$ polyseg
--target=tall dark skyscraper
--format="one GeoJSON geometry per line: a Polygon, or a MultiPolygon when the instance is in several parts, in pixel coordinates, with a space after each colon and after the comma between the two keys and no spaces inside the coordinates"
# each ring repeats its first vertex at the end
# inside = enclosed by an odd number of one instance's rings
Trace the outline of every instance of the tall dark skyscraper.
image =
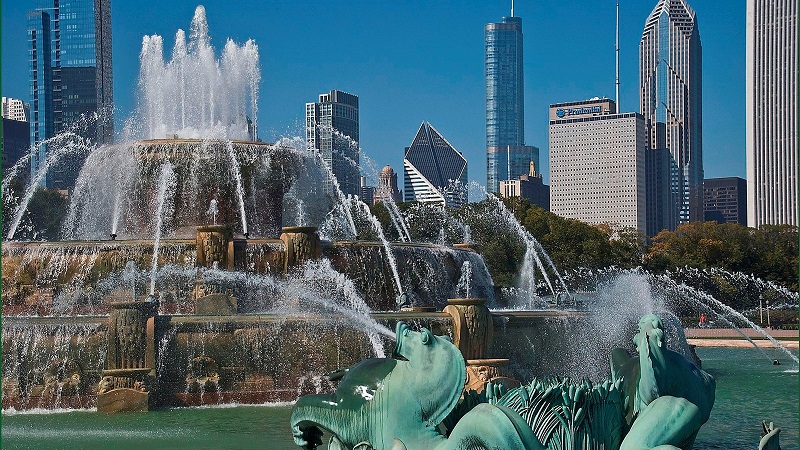
{"type": "MultiPolygon", "coordinates": [[[[73,127],[84,117],[85,121],[75,128],[85,139],[99,143],[111,142],[113,138],[113,93],[110,0],[35,0],[35,10],[28,14],[28,34],[30,61],[31,129],[31,141],[35,144],[54,135],[63,129],[73,127]]],[[[74,158],[66,160],[52,171],[47,181],[48,186],[60,189],[70,189],[73,185],[83,159],[74,158]]],[[[31,166],[33,173],[46,156],[47,148],[43,146],[31,166]]]]}
{"type": "Polygon", "coordinates": [[[486,137],[487,159],[487,191],[499,193],[499,181],[513,179],[529,173],[529,163],[534,158],[538,165],[538,148],[525,146],[524,129],[523,35],[522,30],[522,19],[513,15],[513,6],[511,17],[504,17],[502,22],[486,24],[485,29],[485,71],[486,93],[486,137]]]}
{"type": "Polygon", "coordinates": [[[650,159],[657,160],[660,154],[668,154],[669,162],[651,165],[669,171],[667,186],[662,187],[668,191],[656,193],[655,198],[666,204],[660,228],[674,229],[678,223],[703,220],[702,106],[702,49],[696,15],[694,11],[685,0],[659,0],[646,21],[640,44],[640,107],[648,128],[649,146],[656,154],[650,159]]]}
{"type": "MultiPolygon", "coordinates": [[[[343,194],[360,195],[359,140],[359,109],[358,96],[337,90],[333,90],[328,93],[320,94],[318,103],[306,103],[306,140],[308,148],[313,148],[320,152],[323,159],[336,177],[343,194]]],[[[325,183],[325,191],[330,192],[332,188],[329,182],[325,183]]]]}

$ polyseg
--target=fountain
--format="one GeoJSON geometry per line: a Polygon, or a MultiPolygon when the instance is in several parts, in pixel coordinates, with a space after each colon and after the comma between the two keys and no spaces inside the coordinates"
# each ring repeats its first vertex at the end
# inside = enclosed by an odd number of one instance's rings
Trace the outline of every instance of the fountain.
{"type": "MultiPolygon", "coordinates": [[[[623,345],[631,350],[630,333],[640,316],[656,311],[663,318],[668,348],[692,359],[679,324],[661,303],[578,308],[565,281],[540,245],[495,196],[485,195],[489,218],[510,229],[526,247],[521,277],[514,304],[503,303],[473,239],[474,223],[443,208],[417,204],[401,211],[392,199],[383,199],[391,224],[386,230],[363,201],[343,195],[330,168],[298,138],[269,143],[259,141],[257,121],[259,70],[258,48],[252,40],[240,46],[228,40],[218,60],[211,46],[204,10],[199,6],[191,23],[188,43],[184,31],[178,31],[171,59],[165,62],[161,36],[145,36],[142,45],[139,108],[126,127],[126,142],[96,148],[69,143],[71,135],[61,135],[64,150],[53,158],[80,151],[87,152],[62,229],[62,242],[22,241],[16,232],[37,180],[46,176],[47,163],[20,197],[6,199],[9,178],[3,180],[4,203],[19,205],[3,246],[3,409],[92,408],[110,412],[183,406],[294,401],[306,394],[334,391],[338,377],[323,374],[371,357],[382,358],[391,352],[400,322],[450,337],[463,360],[466,387],[480,394],[490,382],[507,390],[518,388],[518,381],[556,375],[597,379],[609,376],[609,349],[623,345]],[[398,297],[427,310],[399,311],[398,297]],[[590,335],[595,338],[576,344],[569,336],[590,335]],[[336,187],[330,196],[322,188],[326,182],[336,187]],[[548,306],[568,302],[559,310],[548,306]],[[389,240],[393,227],[397,242],[389,240]]],[[[588,297],[601,304],[608,297],[653,300],[652,277],[626,273],[588,297]]]]}

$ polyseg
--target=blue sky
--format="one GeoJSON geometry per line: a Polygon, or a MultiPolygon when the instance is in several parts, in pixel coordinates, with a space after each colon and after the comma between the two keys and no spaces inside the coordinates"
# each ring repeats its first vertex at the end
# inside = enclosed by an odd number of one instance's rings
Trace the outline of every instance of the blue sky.
{"type": "MultiPolygon", "coordinates": [[[[209,1],[205,3],[213,45],[219,52],[228,36],[240,43],[252,37],[260,47],[262,76],[259,111],[260,136],[268,141],[284,135],[302,135],[304,103],[333,88],[359,95],[361,147],[380,166],[389,164],[402,173],[403,148],[409,145],[422,121],[430,121],[469,161],[469,179],[486,183],[485,134],[484,41],[483,26],[509,14],[510,1],[379,0],[277,1],[209,1]]],[[[614,98],[614,0],[518,0],[514,12],[523,19],[525,62],[525,142],[540,147],[544,173],[547,178],[547,110],[550,103],[587,99],[596,96],[614,98]]],[[[703,50],[703,151],[706,177],[745,176],[745,0],[694,0],[689,3],[697,12],[703,50]]],[[[177,28],[187,30],[198,0],[112,0],[114,91],[118,124],[130,115],[135,106],[139,51],[144,34],[162,34],[168,54],[177,28]]],[[[27,45],[25,38],[25,15],[33,0],[13,0],[2,2],[2,95],[28,100],[27,45]]],[[[645,20],[656,0],[621,0],[620,26],[621,110],[638,110],[638,45],[645,20]]]]}

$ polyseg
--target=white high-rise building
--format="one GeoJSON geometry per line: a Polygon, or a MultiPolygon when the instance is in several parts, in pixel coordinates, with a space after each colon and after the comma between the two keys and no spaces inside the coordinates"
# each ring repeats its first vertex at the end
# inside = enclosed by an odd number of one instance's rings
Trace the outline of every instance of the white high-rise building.
{"type": "Polygon", "coordinates": [[[2,97],[2,118],[23,122],[27,122],[29,114],[28,111],[28,107],[22,100],[6,97],[2,97]]]}
{"type": "Polygon", "coordinates": [[[746,62],[746,142],[748,226],[758,227],[764,224],[783,224],[798,225],[798,123],[797,85],[798,69],[797,0],[747,0],[746,62]]]}
{"type": "Polygon", "coordinates": [[[646,176],[646,134],[644,117],[638,113],[616,113],[615,101],[608,99],[594,99],[586,101],[555,104],[550,106],[549,136],[550,148],[550,210],[558,215],[592,224],[607,224],[616,229],[633,228],[643,235],[647,233],[646,176]]]}

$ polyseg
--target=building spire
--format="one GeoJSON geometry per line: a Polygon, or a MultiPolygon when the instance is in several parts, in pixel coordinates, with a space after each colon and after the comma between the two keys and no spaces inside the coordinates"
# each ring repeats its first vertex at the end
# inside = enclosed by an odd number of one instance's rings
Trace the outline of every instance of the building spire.
{"type": "Polygon", "coordinates": [[[617,114],[621,111],[619,96],[619,89],[620,85],[619,76],[619,18],[619,0],[616,3],[616,41],[615,45],[616,61],[615,68],[616,66],[616,83],[615,81],[616,95],[615,99],[617,114]]]}
{"type": "Polygon", "coordinates": [[[511,17],[514,17],[514,0],[511,0],[511,17]]]}

